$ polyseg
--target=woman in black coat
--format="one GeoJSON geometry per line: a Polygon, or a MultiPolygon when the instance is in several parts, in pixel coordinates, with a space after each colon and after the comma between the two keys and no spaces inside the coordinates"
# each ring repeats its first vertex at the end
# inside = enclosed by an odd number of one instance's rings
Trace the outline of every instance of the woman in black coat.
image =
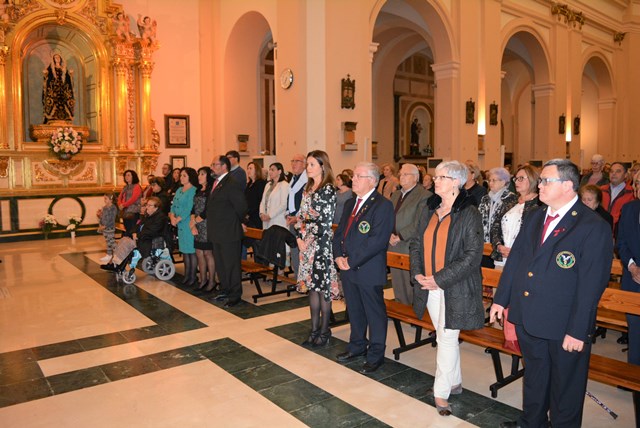
{"type": "Polygon", "coordinates": [[[168,218],[161,209],[161,202],[159,198],[152,196],[147,199],[146,208],[146,214],[137,226],[137,232],[133,234],[133,238],[136,242],[136,245],[143,258],[150,256],[153,238],[164,237],[165,228],[168,226],[168,218]]]}
{"type": "Polygon", "coordinates": [[[460,330],[470,330],[482,328],[484,323],[484,310],[482,300],[482,280],[480,267],[483,250],[483,230],[481,216],[464,187],[467,177],[467,167],[455,160],[438,164],[434,178],[436,195],[429,199],[427,208],[420,215],[416,235],[409,241],[411,277],[414,289],[413,307],[418,318],[422,318],[426,307],[436,329],[438,346],[436,351],[437,369],[433,389],[436,407],[440,415],[447,416],[452,413],[448,400],[450,395],[462,393],[462,383],[458,337],[460,330]]]}
{"type": "MultiPolygon", "coordinates": [[[[263,225],[262,221],[260,218],[260,205],[264,191],[266,181],[263,177],[262,167],[254,162],[249,162],[247,169],[248,182],[244,192],[248,207],[247,213],[243,222],[244,226],[253,228],[262,229],[263,225]]],[[[255,240],[248,238],[244,238],[243,243],[243,254],[246,253],[246,247],[254,246],[255,240]]]]}

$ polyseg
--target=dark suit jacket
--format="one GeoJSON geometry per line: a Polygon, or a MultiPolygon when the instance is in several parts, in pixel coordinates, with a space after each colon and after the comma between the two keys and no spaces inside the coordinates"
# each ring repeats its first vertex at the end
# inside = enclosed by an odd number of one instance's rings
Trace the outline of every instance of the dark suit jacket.
{"type": "MultiPolygon", "coordinates": [[[[433,194],[425,189],[418,183],[405,198],[400,207],[395,214],[395,231],[399,236],[401,240],[394,246],[389,246],[389,251],[407,254],[409,253],[409,245],[408,241],[416,234],[418,223],[418,215],[423,212],[428,200],[433,194]]],[[[399,190],[392,194],[391,201],[395,209],[399,202],[403,192],[399,190]]]]}
{"type": "Polygon", "coordinates": [[[609,279],[613,248],[609,226],[601,217],[578,200],[561,220],[541,247],[540,243],[546,210],[541,209],[533,211],[525,220],[508,257],[494,300],[499,305],[510,308],[509,321],[523,326],[530,335],[544,339],[562,340],[566,334],[588,343],[594,328],[597,305],[609,279]]]}
{"type": "Polygon", "coordinates": [[[633,280],[628,269],[629,260],[633,258],[636,265],[640,265],[640,200],[636,200],[626,204],[622,209],[618,229],[617,248],[623,266],[622,289],[627,291],[640,292],[640,285],[633,280]]]}
{"type": "Polygon", "coordinates": [[[209,196],[207,201],[206,214],[208,240],[213,243],[223,243],[237,241],[241,240],[243,236],[242,221],[244,219],[247,209],[247,204],[243,190],[239,183],[233,178],[231,174],[226,174],[209,196]]]}
{"type": "Polygon", "coordinates": [[[388,243],[394,224],[394,212],[392,203],[375,190],[366,201],[364,201],[346,237],[343,235],[357,199],[354,197],[345,203],[344,211],[338,227],[334,235],[333,244],[333,251],[334,259],[341,256],[348,257],[349,270],[341,272],[341,278],[363,284],[381,285],[386,283],[386,255],[388,243]]]}

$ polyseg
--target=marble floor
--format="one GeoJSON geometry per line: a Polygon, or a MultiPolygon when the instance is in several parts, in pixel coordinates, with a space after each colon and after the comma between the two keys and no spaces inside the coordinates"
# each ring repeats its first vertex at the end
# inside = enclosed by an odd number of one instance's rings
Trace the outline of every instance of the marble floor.
{"type": "MultiPolygon", "coordinates": [[[[288,426],[341,427],[361,426],[426,427],[498,426],[501,421],[514,419],[520,413],[522,386],[520,379],[500,390],[497,400],[491,398],[488,386],[495,381],[491,358],[481,348],[465,343],[461,344],[464,393],[451,399],[453,417],[438,416],[429,389],[434,381],[435,349],[426,346],[402,354],[399,361],[394,361],[392,351],[399,343],[393,325],[389,323],[386,364],[371,376],[358,373],[362,360],[344,365],[335,362],[335,355],[344,351],[349,333],[349,324],[334,327],[330,346],[316,351],[300,346],[309,330],[307,298],[300,295],[268,297],[253,305],[251,298],[256,289],[245,284],[243,304],[227,310],[207,300],[207,294],[181,288],[140,272],[134,287],[118,283],[113,274],[98,269],[105,242],[98,236],[5,244],[0,244],[0,427],[215,427],[288,426]]],[[[584,427],[633,427],[634,423],[630,393],[592,381],[587,389],[620,416],[615,420],[590,398],[585,398],[584,427]]],[[[616,342],[618,334],[612,333],[597,342],[594,352],[621,359],[627,357],[616,342]]],[[[340,301],[333,305],[338,318],[344,317],[344,305],[340,301]]],[[[405,325],[405,333],[411,338],[414,329],[405,325]]],[[[392,289],[386,289],[387,297],[392,297],[392,289]]]]}

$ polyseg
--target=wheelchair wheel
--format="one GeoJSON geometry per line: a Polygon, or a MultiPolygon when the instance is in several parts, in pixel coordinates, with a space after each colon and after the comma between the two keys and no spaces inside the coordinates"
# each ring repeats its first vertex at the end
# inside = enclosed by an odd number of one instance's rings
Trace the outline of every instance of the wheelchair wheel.
{"type": "Polygon", "coordinates": [[[167,260],[160,260],[155,267],[155,276],[159,279],[163,281],[169,280],[174,277],[175,271],[175,266],[171,261],[167,260]]]}
{"type": "Polygon", "coordinates": [[[125,284],[133,284],[136,279],[135,269],[131,269],[128,271],[125,270],[122,274],[122,279],[125,284]]]}
{"type": "Polygon", "coordinates": [[[142,261],[141,266],[143,271],[148,274],[154,274],[155,270],[155,267],[153,261],[151,257],[145,257],[142,261]]]}

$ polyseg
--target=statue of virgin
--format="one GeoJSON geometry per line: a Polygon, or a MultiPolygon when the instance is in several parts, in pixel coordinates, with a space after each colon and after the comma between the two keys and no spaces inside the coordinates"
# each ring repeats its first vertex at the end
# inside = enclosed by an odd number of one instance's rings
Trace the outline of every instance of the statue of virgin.
{"type": "Polygon", "coordinates": [[[65,62],[61,55],[56,52],[52,52],[51,62],[43,72],[43,91],[42,95],[44,123],[55,120],[72,121],[74,116],[75,101],[71,77],[74,70],[68,70],[65,62]]]}

